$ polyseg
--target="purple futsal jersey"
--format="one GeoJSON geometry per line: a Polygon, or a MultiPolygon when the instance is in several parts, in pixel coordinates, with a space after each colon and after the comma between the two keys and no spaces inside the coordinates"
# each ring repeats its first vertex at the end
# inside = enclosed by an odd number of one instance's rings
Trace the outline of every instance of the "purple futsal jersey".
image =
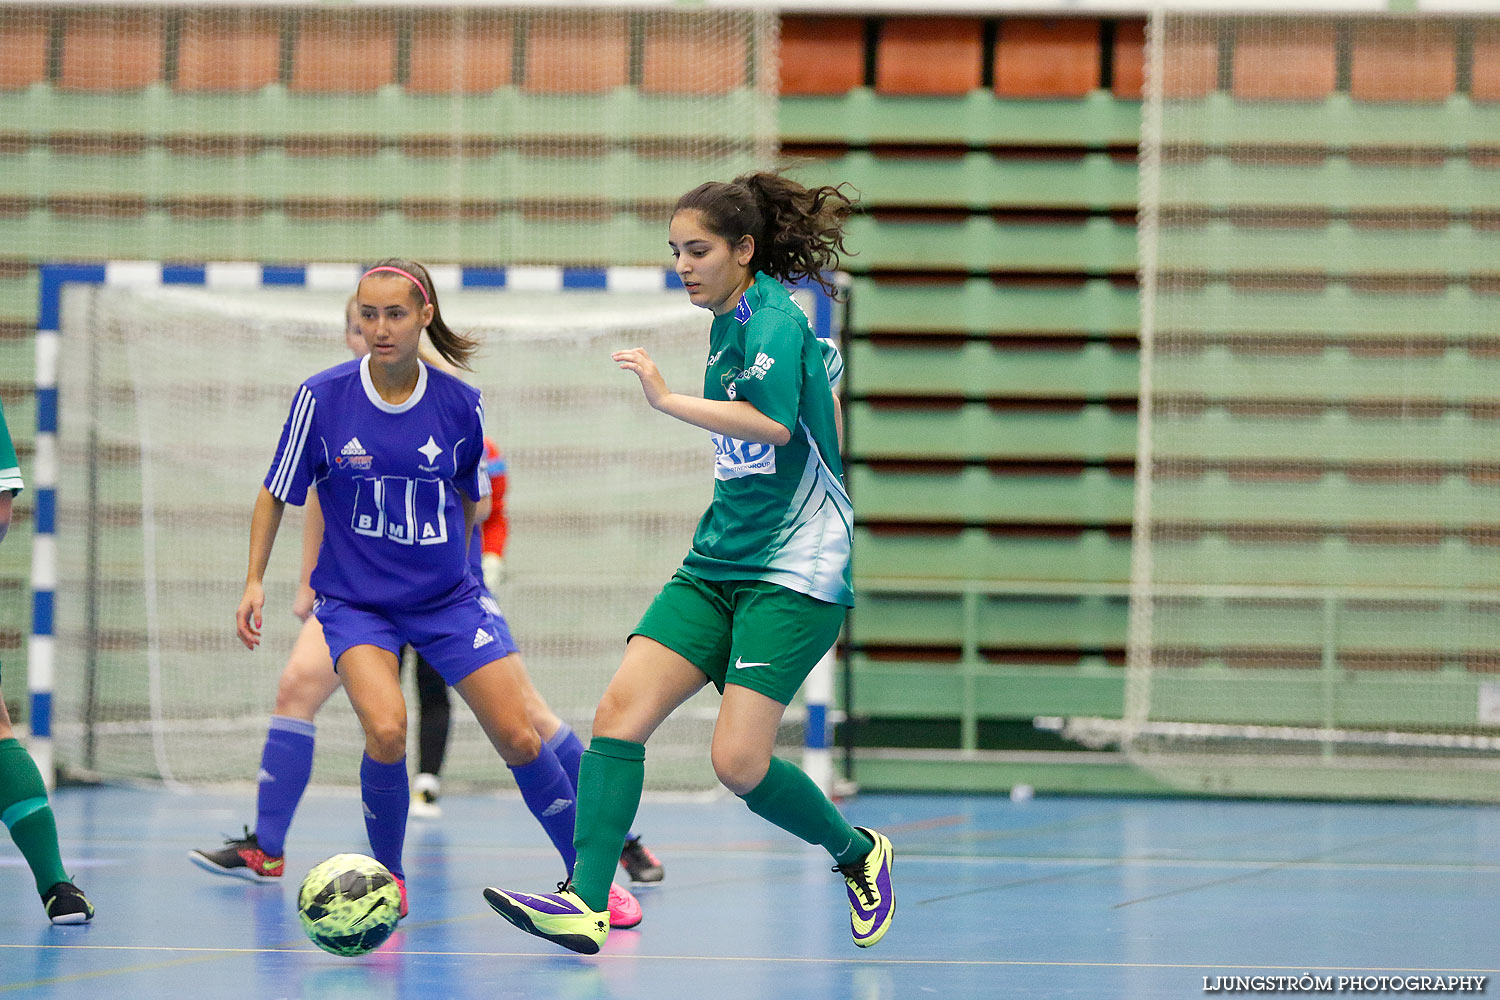
{"type": "Polygon", "coordinates": [[[395,405],[382,400],[370,380],[368,358],[346,362],[307,379],[298,390],[264,485],[274,497],[295,505],[304,504],[308,488],[316,484],[326,526],[311,584],[316,592],[348,603],[380,608],[410,609],[445,602],[477,586],[467,566],[470,539],[464,537],[463,512],[455,491],[476,502],[489,494],[490,485],[484,462],[482,396],[476,388],[421,363],[416,387],[407,401],[395,405]]]}

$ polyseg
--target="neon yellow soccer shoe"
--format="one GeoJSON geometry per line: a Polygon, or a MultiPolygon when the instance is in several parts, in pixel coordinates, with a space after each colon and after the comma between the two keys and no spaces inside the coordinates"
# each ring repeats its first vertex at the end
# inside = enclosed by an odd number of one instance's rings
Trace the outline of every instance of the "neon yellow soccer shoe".
{"type": "Polygon", "coordinates": [[[895,904],[892,880],[894,853],[891,843],[883,834],[861,827],[855,827],[874,841],[874,847],[862,860],[835,866],[832,870],[844,875],[850,908],[851,930],[854,944],[867,949],[880,941],[890,926],[895,904]]]}
{"type": "Polygon", "coordinates": [[[494,910],[521,930],[583,954],[596,954],[608,935],[610,920],[609,911],[594,911],[573,891],[569,883],[558,883],[558,892],[550,894],[532,894],[495,888],[485,888],[482,895],[494,910]]]}

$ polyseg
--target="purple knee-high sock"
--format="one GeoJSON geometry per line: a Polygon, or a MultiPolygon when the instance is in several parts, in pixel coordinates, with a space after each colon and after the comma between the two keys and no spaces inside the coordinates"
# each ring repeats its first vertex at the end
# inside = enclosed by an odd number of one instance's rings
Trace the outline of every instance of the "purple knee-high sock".
{"type": "Polygon", "coordinates": [[[311,773],[314,751],[316,726],[311,722],[286,716],[272,716],[263,750],[258,777],[257,810],[255,830],[260,847],[268,856],[277,857],[283,856],[285,838],[311,773]]]}
{"type": "Polygon", "coordinates": [[[543,828],[563,859],[566,870],[571,872],[576,856],[573,843],[576,806],[576,791],[555,752],[544,743],[536,759],[524,765],[510,767],[524,801],[543,828]]]}
{"type": "Polygon", "coordinates": [[[393,764],[380,763],[365,755],[362,760],[360,775],[365,822],[373,857],[397,877],[403,877],[402,856],[410,798],[405,756],[393,764]]]}

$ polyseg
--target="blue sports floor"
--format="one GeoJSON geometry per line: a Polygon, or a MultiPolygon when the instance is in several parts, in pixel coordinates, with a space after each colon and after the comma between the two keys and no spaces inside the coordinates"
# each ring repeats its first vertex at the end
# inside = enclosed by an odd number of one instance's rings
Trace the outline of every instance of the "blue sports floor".
{"type": "Polygon", "coordinates": [[[464,998],[800,1000],[1015,997],[1123,1000],[1210,996],[1222,976],[1326,976],[1336,993],[1340,976],[1492,975],[1500,966],[1500,808],[1044,797],[1017,804],[1002,798],[866,795],[845,804],[853,821],[888,832],[896,848],[896,922],[880,946],[863,952],[849,942],[843,889],[825,856],[761,822],[733,800],[697,804],[646,802],[639,827],[668,868],[665,882],[639,891],[646,919],[636,931],[614,932],[599,956],[579,957],[518,933],[488,909],[479,892],[487,884],[545,890],[556,878],[557,859],[516,797],[447,797],[442,819],[412,822],[406,847],[412,914],[386,946],[359,960],[318,952],[302,935],[293,909],[297,881],[310,865],[336,852],[367,849],[355,796],[309,795],[288,838],[288,883],[261,885],[210,875],[187,862],[188,849],[215,846],[251,815],[249,798],[107,787],[63,790],[54,797],[67,863],[99,909],[92,926],[49,926],[14,845],[0,839],[0,995],[31,998],[257,998],[464,998]]]}

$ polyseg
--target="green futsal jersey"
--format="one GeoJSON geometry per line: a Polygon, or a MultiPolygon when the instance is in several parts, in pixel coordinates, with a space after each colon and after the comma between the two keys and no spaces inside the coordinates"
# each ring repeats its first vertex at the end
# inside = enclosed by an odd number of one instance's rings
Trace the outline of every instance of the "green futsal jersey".
{"type": "Polygon", "coordinates": [[[12,439],[6,423],[3,408],[0,406],[0,490],[7,490],[14,494],[20,494],[24,485],[12,439]]]}
{"type": "MultiPolygon", "coordinates": [[[[712,433],[715,449],[715,486],[712,502],[698,524],[683,570],[707,580],[763,580],[832,603],[853,606],[850,566],[853,507],[844,486],[830,382],[838,378],[803,313],[778,281],[760,272],[733,312],[714,318],[703,393],[706,399],[746,401],[791,432],[789,443],[779,446],[744,441],[712,433]]],[[[827,352],[842,372],[836,351],[827,352]]]]}

